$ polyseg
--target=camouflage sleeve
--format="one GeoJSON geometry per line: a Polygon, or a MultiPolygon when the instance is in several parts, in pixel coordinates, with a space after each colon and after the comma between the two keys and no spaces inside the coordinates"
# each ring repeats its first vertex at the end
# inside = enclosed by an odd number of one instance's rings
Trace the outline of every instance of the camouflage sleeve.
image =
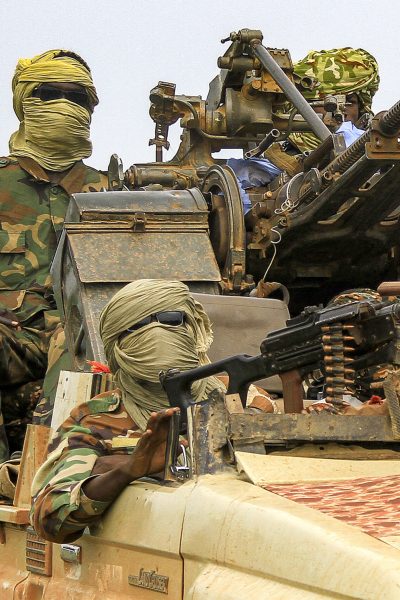
{"type": "Polygon", "coordinates": [[[96,501],[87,498],[81,489],[84,482],[91,478],[91,473],[97,457],[104,455],[106,451],[101,439],[96,438],[91,430],[86,428],[74,419],[72,414],[60,429],[56,438],[51,445],[53,449],[45,462],[37,472],[32,485],[32,493],[33,499],[31,513],[31,521],[38,535],[57,543],[71,542],[81,535],[85,527],[94,523],[111,503],[96,501]]]}

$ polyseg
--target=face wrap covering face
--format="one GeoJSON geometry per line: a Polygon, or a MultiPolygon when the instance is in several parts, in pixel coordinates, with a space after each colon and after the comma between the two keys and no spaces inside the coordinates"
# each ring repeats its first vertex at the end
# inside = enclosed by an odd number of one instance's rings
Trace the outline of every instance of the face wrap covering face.
{"type": "MultiPolygon", "coordinates": [[[[360,114],[371,113],[372,99],[378,89],[380,80],[377,61],[371,54],[360,48],[356,49],[349,47],[338,49],[314,51],[309,52],[305,58],[297,62],[294,66],[294,73],[298,78],[309,77],[317,80],[317,85],[302,92],[303,96],[309,100],[319,100],[328,95],[344,94],[348,95],[356,92],[359,99],[360,107],[360,114]]],[[[318,147],[320,141],[313,133],[294,133],[288,137],[301,152],[310,151],[318,147]]]]}
{"type": "Polygon", "coordinates": [[[10,155],[15,156],[27,156],[32,158],[44,168],[51,171],[62,171],[68,169],[76,162],[91,155],[92,146],[89,138],[91,115],[88,110],[66,99],[62,99],[46,102],[31,97],[33,90],[42,83],[60,83],[65,82],[78,84],[85,88],[93,108],[99,102],[89,69],[71,56],[62,56],[63,50],[52,50],[30,59],[21,59],[18,63],[12,82],[14,110],[20,121],[19,130],[10,137],[10,155]]]}
{"type": "Polygon", "coordinates": [[[89,138],[91,117],[88,110],[65,99],[43,102],[37,98],[28,98],[23,101],[23,107],[25,118],[18,131],[10,138],[10,151],[13,156],[29,156],[35,160],[44,168],[51,171],[62,171],[68,169],[78,160],[89,157],[92,152],[92,145],[89,138]]]}
{"type": "MultiPolygon", "coordinates": [[[[111,300],[102,313],[100,319],[100,331],[109,365],[116,381],[122,392],[124,404],[128,413],[143,432],[151,412],[169,407],[168,399],[159,382],[159,371],[174,368],[185,370],[209,363],[206,352],[210,346],[213,338],[210,322],[202,306],[192,298],[186,285],[176,281],[154,280],[138,280],[122,288],[111,300]],[[151,314],[168,310],[180,310],[186,312],[186,321],[182,326],[172,327],[153,322],[120,338],[121,334],[129,327],[151,314]]],[[[214,376],[194,383],[192,387],[193,398],[197,401],[204,400],[213,389],[225,390],[223,384],[214,376]]]]}

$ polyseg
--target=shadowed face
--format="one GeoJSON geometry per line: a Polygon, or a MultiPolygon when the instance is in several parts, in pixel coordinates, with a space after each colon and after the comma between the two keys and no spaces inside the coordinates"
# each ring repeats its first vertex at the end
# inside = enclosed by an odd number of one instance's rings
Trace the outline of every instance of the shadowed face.
{"type": "Polygon", "coordinates": [[[90,100],[84,87],[76,83],[64,82],[54,82],[50,83],[43,83],[33,90],[32,97],[40,98],[43,102],[64,98],[92,112],[93,108],[90,103],[90,100]]]}
{"type": "Polygon", "coordinates": [[[360,109],[359,100],[357,94],[354,93],[346,95],[345,116],[345,121],[351,121],[353,124],[357,122],[360,116],[360,109]]]}
{"type": "MultiPolygon", "coordinates": [[[[346,100],[344,116],[344,121],[351,121],[354,125],[360,117],[360,108],[359,101],[358,97],[356,93],[346,94],[346,100]]],[[[325,108],[316,106],[314,109],[316,113],[324,115],[326,114],[325,108]]]]}

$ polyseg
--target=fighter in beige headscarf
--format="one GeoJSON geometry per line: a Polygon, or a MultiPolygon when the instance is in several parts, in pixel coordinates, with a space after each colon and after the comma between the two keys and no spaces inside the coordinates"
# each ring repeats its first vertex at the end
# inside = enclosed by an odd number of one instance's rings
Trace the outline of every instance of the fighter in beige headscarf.
{"type": "Polygon", "coordinates": [[[74,53],[58,50],[50,50],[31,59],[19,59],[12,82],[13,100],[14,110],[20,122],[19,130],[10,137],[10,155],[18,157],[30,157],[41,165],[44,169],[52,171],[64,171],[78,161],[91,155],[92,147],[89,137],[92,111],[98,103],[98,99],[89,68],[84,61],[80,62],[74,53]]]}
{"type": "MultiPolygon", "coordinates": [[[[171,368],[186,370],[209,362],[207,352],[213,339],[210,321],[203,308],[190,294],[187,286],[178,281],[139,280],[124,287],[113,297],[101,314],[100,330],[110,368],[118,388],[111,392],[107,392],[74,409],[58,431],[55,439],[50,443],[48,459],[38,472],[33,485],[34,504],[32,516],[35,529],[40,535],[57,542],[69,541],[78,537],[85,526],[96,520],[128,484],[135,479],[160,470],[163,465],[168,420],[173,411],[159,382],[159,371],[171,368]]],[[[213,389],[226,389],[220,379],[211,377],[192,386],[192,394],[197,401],[204,400],[213,389]]],[[[264,396],[264,410],[273,412],[273,404],[264,396]]]]}

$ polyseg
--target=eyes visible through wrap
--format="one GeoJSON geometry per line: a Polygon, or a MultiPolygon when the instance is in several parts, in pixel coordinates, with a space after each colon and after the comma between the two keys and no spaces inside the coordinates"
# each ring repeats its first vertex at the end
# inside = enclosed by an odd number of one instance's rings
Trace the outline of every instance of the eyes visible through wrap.
{"type": "Polygon", "coordinates": [[[66,99],[91,111],[94,110],[90,103],[88,95],[83,87],[77,84],[69,83],[59,83],[55,82],[53,83],[43,83],[33,90],[32,97],[37,98],[44,102],[48,102],[60,99],[66,99]]]}

